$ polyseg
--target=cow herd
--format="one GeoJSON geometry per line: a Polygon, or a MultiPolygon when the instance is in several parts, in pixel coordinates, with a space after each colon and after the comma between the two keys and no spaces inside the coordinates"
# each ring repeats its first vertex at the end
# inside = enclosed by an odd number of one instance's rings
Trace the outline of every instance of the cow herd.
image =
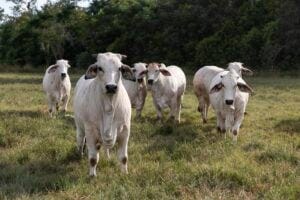
{"type": "MultiPolygon", "coordinates": [[[[95,63],[89,66],[85,74],[78,81],[75,88],[73,105],[76,128],[77,147],[82,156],[85,145],[87,146],[88,158],[90,167],[89,172],[89,176],[96,176],[96,167],[99,160],[99,150],[101,146],[105,149],[107,155],[109,158],[109,150],[118,142],[118,158],[120,162],[122,172],[127,173],[128,154],[127,151],[131,125],[131,107],[136,108],[136,118],[141,117],[141,113],[144,106],[147,93],[147,89],[151,91],[154,107],[155,107],[158,121],[162,122],[162,110],[167,107],[170,109],[169,118],[176,124],[180,123],[180,114],[183,97],[186,87],[186,77],[182,69],[176,66],[166,66],[162,63],[135,63],[132,69],[121,61],[127,56],[120,54],[108,52],[97,54],[97,59],[95,63]]],[[[226,135],[226,132],[232,132],[234,141],[236,142],[239,129],[243,119],[249,96],[253,91],[249,85],[242,79],[242,74],[252,75],[252,71],[244,67],[242,63],[234,62],[229,64],[227,70],[214,66],[206,66],[199,69],[194,76],[193,82],[194,90],[199,102],[198,106],[198,110],[201,114],[203,122],[207,123],[207,114],[209,105],[211,104],[217,116],[217,129],[226,135]]],[[[66,111],[70,96],[71,84],[69,76],[67,71],[70,66],[66,60],[58,60],[56,64],[52,65],[47,69],[43,79],[43,87],[47,97],[48,105],[50,116],[53,116],[61,106],[62,111],[66,111]]]]}

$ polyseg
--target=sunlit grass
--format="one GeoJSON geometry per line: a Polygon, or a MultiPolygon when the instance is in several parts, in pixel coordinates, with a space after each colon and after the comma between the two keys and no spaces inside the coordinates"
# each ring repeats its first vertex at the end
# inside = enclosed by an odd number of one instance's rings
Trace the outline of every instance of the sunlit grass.
{"type": "MultiPolygon", "coordinates": [[[[230,137],[225,140],[215,129],[215,114],[210,110],[208,123],[203,125],[200,120],[200,116],[196,109],[197,103],[190,83],[183,102],[182,123],[175,127],[167,122],[158,125],[155,121],[155,111],[152,104],[151,94],[148,94],[142,120],[134,121],[135,113],[133,111],[131,134],[129,144],[129,175],[123,175],[120,171],[114,147],[111,160],[107,160],[102,150],[98,167],[98,176],[92,180],[88,176],[88,162],[86,158],[80,159],[76,152],[75,141],[75,128],[73,120],[72,101],[66,116],[60,114],[52,119],[48,117],[45,96],[41,87],[42,74],[20,74],[9,73],[0,75],[0,199],[81,199],[211,199],[299,199],[300,193],[300,168],[300,81],[296,78],[247,78],[255,91],[255,95],[251,97],[247,109],[247,113],[241,129],[237,144],[233,144],[230,137]]],[[[71,75],[74,87],[79,75],[71,75]]],[[[164,116],[166,122],[167,111],[164,116]]]]}

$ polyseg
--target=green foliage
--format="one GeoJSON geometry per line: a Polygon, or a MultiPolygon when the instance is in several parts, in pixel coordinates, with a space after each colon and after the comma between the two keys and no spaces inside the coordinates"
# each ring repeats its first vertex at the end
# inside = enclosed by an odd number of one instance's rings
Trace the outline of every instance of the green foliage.
{"type": "Polygon", "coordinates": [[[168,64],[175,64],[193,70],[201,66],[210,64],[223,66],[232,61],[240,61],[255,69],[268,69],[295,70],[299,69],[300,47],[299,32],[300,4],[295,0],[234,1],[218,0],[185,1],[165,0],[161,1],[153,0],[113,0],[109,1],[93,0],[88,8],[84,9],[77,6],[76,1],[70,0],[61,0],[54,3],[49,2],[39,10],[35,8],[32,0],[27,9],[20,9],[25,1],[21,0],[12,0],[15,4],[15,9],[18,13],[0,25],[0,61],[5,64],[30,65],[38,66],[52,63],[55,59],[64,58],[70,60],[72,65],[78,67],[86,67],[87,62],[93,62],[92,56],[88,58],[87,54],[109,51],[124,53],[128,55],[128,64],[141,61],[147,62],[156,61],[168,64]]]}

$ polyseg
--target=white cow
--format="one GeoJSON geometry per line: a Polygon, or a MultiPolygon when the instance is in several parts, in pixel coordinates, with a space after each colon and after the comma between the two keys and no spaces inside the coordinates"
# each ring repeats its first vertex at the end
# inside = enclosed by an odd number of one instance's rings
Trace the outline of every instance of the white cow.
{"type": "Polygon", "coordinates": [[[180,121],[181,104],[186,87],[186,78],[184,72],[179,67],[175,66],[171,66],[167,67],[163,64],[154,63],[150,63],[147,67],[148,83],[151,87],[150,88],[152,93],[153,101],[155,107],[157,112],[157,117],[160,122],[162,119],[162,109],[169,107],[170,109],[170,118],[173,118],[178,124],[180,121]]]}
{"type": "Polygon", "coordinates": [[[77,145],[80,152],[83,153],[84,141],[86,136],[86,142],[88,150],[88,156],[90,165],[89,176],[96,176],[96,167],[99,160],[99,150],[101,145],[103,145],[105,149],[110,149],[115,145],[116,141],[119,143],[118,150],[118,156],[121,163],[121,170],[127,174],[127,160],[128,162],[127,148],[130,132],[131,108],[130,100],[121,80],[121,72],[132,73],[130,67],[121,63],[122,55],[109,52],[107,53],[100,53],[97,57],[97,62],[89,67],[85,75],[80,78],[75,88],[74,101],[74,111],[77,135],[77,145]]]}
{"type": "MultiPolygon", "coordinates": [[[[201,114],[202,119],[204,124],[207,122],[207,117],[208,109],[210,104],[209,97],[209,89],[212,79],[219,73],[225,71],[225,69],[215,66],[204,66],[197,71],[194,76],[193,83],[194,90],[196,97],[197,95],[198,103],[198,110],[201,114]]],[[[238,62],[232,62],[228,64],[228,66],[227,70],[233,69],[234,70],[238,73],[241,78],[243,74],[247,75],[251,75],[254,73],[249,69],[244,67],[242,63],[238,62]]]]}
{"type": "Polygon", "coordinates": [[[204,123],[208,122],[207,121],[207,117],[208,109],[210,104],[209,97],[209,90],[210,84],[213,78],[214,77],[219,73],[224,71],[225,70],[216,66],[204,66],[197,71],[194,76],[193,82],[194,92],[198,99],[198,110],[201,114],[203,122],[204,123]]]}
{"type": "Polygon", "coordinates": [[[48,102],[48,106],[50,115],[51,117],[53,112],[54,114],[59,108],[59,104],[62,104],[62,110],[65,112],[67,109],[68,102],[70,97],[71,84],[70,79],[68,73],[68,69],[70,66],[67,60],[57,60],[56,64],[52,65],[48,67],[43,78],[43,88],[46,93],[48,102]]]}
{"type": "Polygon", "coordinates": [[[136,107],[136,117],[139,118],[141,117],[141,112],[144,106],[146,97],[147,96],[146,75],[145,71],[146,69],[146,64],[144,63],[135,63],[133,68],[132,70],[134,74],[134,76],[133,80],[129,80],[122,78],[123,83],[128,94],[131,102],[132,107],[136,107]]]}
{"type": "Polygon", "coordinates": [[[233,132],[233,139],[236,143],[240,126],[242,122],[244,117],[244,113],[248,102],[249,94],[253,92],[252,88],[246,84],[246,82],[237,74],[235,70],[221,72],[216,75],[211,82],[209,92],[210,90],[209,98],[212,106],[216,114],[217,118],[217,127],[219,131],[225,133],[226,138],[226,132],[233,132]]]}

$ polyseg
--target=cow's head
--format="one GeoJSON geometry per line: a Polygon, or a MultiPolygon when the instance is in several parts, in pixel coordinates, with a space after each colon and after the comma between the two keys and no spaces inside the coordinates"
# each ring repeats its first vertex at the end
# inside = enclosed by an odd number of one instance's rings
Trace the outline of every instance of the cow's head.
{"type": "Polygon", "coordinates": [[[167,70],[166,66],[162,63],[161,64],[157,63],[151,63],[147,65],[148,84],[151,85],[157,81],[161,73],[162,74],[165,76],[171,76],[171,73],[167,70]]]}
{"type": "Polygon", "coordinates": [[[52,74],[50,73],[56,73],[59,77],[60,75],[61,80],[64,80],[68,74],[68,69],[70,66],[67,60],[63,60],[63,59],[61,60],[57,60],[56,64],[53,65],[49,67],[48,72],[48,73],[52,74]]]}
{"type": "Polygon", "coordinates": [[[108,94],[114,94],[117,92],[119,83],[121,78],[121,73],[129,73],[133,75],[133,73],[129,66],[126,65],[121,62],[123,58],[127,56],[119,54],[108,52],[106,53],[99,53],[97,56],[97,62],[91,65],[88,69],[85,75],[85,79],[91,79],[97,77],[101,80],[103,89],[108,94]]]}
{"type": "Polygon", "coordinates": [[[241,78],[243,74],[244,75],[252,76],[253,74],[252,70],[249,69],[245,67],[243,63],[239,62],[231,62],[230,64],[229,62],[227,69],[230,70],[235,70],[241,78]]]}
{"type": "Polygon", "coordinates": [[[145,63],[135,63],[133,68],[132,70],[134,74],[134,78],[139,82],[137,83],[142,83],[145,77],[146,77],[147,71],[148,73],[146,66],[147,68],[147,64],[145,63]]]}
{"type": "Polygon", "coordinates": [[[233,107],[234,102],[235,100],[237,89],[242,92],[252,93],[253,91],[251,87],[245,83],[245,81],[237,74],[235,70],[231,69],[229,72],[222,75],[216,75],[219,76],[214,81],[211,86],[210,93],[223,92],[223,98],[222,100],[224,104],[228,106],[233,107]]]}

